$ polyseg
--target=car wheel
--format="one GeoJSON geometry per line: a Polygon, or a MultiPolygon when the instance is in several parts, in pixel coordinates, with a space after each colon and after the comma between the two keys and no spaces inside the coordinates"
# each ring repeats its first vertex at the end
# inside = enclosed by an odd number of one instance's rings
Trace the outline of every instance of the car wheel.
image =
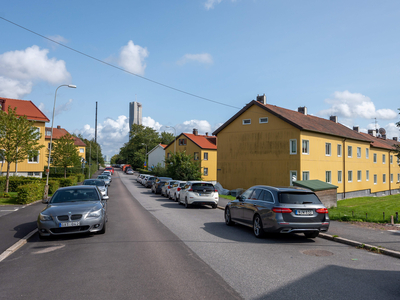
{"type": "Polygon", "coordinates": [[[190,206],[187,201],[187,198],[185,198],[185,208],[189,208],[190,206]]]}
{"type": "Polygon", "coordinates": [[[217,208],[217,204],[213,204],[211,205],[213,209],[216,209],[217,208]]]}
{"type": "Polygon", "coordinates": [[[261,217],[258,214],[254,217],[253,222],[253,229],[254,235],[258,238],[262,238],[264,235],[264,233],[262,221],[261,217]]]}
{"type": "Polygon", "coordinates": [[[97,233],[101,234],[104,234],[106,231],[106,223],[105,220],[103,226],[102,230],[101,230],[97,233]]]}
{"type": "Polygon", "coordinates": [[[230,226],[234,225],[234,223],[231,218],[231,215],[230,210],[227,206],[225,209],[225,221],[226,225],[230,226]]]}
{"type": "Polygon", "coordinates": [[[178,199],[176,195],[176,193],[173,199],[174,201],[179,203],[178,199]]]}
{"type": "Polygon", "coordinates": [[[304,232],[305,237],[308,238],[315,238],[319,235],[319,231],[313,231],[311,232],[304,232]]]}
{"type": "Polygon", "coordinates": [[[154,193],[154,191],[155,190],[151,189],[152,193],[154,193]]]}

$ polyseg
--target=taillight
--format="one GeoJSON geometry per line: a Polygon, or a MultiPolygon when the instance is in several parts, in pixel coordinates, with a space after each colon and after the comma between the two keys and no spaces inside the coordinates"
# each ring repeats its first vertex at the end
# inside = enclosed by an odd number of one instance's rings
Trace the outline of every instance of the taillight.
{"type": "Polygon", "coordinates": [[[172,187],[168,186],[168,190],[169,189],[172,187]]]}
{"type": "Polygon", "coordinates": [[[193,189],[191,188],[189,189],[187,190],[189,191],[193,191],[193,189]]]}
{"type": "Polygon", "coordinates": [[[218,190],[216,188],[214,192],[218,192],[218,190]]]}
{"type": "Polygon", "coordinates": [[[316,212],[320,214],[328,214],[328,209],[326,208],[319,208],[321,209],[316,209],[316,212]]]}
{"type": "Polygon", "coordinates": [[[178,186],[177,191],[180,191],[182,189],[179,187],[178,186]]]}
{"type": "Polygon", "coordinates": [[[289,208],[284,208],[278,207],[274,207],[272,210],[273,212],[278,213],[290,213],[293,211],[289,208]]]}

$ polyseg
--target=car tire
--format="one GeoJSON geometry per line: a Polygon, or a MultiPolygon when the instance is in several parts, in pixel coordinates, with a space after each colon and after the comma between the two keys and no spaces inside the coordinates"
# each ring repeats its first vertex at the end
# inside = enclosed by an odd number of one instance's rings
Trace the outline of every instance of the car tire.
{"type": "Polygon", "coordinates": [[[191,205],[189,203],[188,205],[187,198],[185,198],[185,208],[190,208],[191,205]]]}
{"type": "Polygon", "coordinates": [[[179,203],[179,198],[178,200],[176,193],[173,199],[174,201],[179,203]]]}
{"type": "Polygon", "coordinates": [[[254,235],[258,238],[262,238],[264,235],[265,234],[264,231],[261,217],[258,214],[254,216],[253,221],[253,231],[254,235]]]}
{"type": "Polygon", "coordinates": [[[234,223],[231,218],[231,215],[229,207],[226,207],[225,210],[225,224],[229,226],[235,225],[234,224],[234,223]]]}
{"type": "Polygon", "coordinates": [[[99,231],[98,234],[104,234],[106,231],[106,222],[105,220],[103,226],[102,230],[99,231]]]}
{"type": "Polygon", "coordinates": [[[213,204],[211,205],[212,209],[216,209],[217,208],[217,204],[213,204]]]}
{"type": "Polygon", "coordinates": [[[319,231],[314,231],[310,232],[304,232],[305,237],[308,238],[314,238],[318,237],[319,233],[319,231]]]}
{"type": "Polygon", "coordinates": [[[154,193],[154,191],[155,190],[151,189],[152,193],[154,193]]]}

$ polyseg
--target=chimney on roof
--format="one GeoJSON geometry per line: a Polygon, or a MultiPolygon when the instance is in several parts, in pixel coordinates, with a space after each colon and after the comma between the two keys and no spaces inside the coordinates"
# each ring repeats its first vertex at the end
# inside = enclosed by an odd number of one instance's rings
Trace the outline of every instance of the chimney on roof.
{"type": "Polygon", "coordinates": [[[330,116],[330,120],[336,123],[338,123],[338,117],[336,116],[330,116]]]}
{"type": "Polygon", "coordinates": [[[198,134],[198,130],[194,128],[193,131],[193,133],[196,137],[198,134]]]}
{"type": "Polygon", "coordinates": [[[358,134],[360,131],[359,126],[353,126],[353,130],[357,132],[358,134]]]}
{"type": "Polygon", "coordinates": [[[257,96],[256,100],[262,104],[267,104],[266,96],[264,93],[262,96],[258,95],[257,96]]]}
{"type": "Polygon", "coordinates": [[[376,130],[374,129],[368,129],[368,134],[374,137],[376,137],[376,130]]]}
{"type": "Polygon", "coordinates": [[[206,132],[205,135],[208,136],[208,132],[206,132]]]}
{"type": "Polygon", "coordinates": [[[59,125],[58,124],[57,129],[61,129],[61,126],[59,125]]]}
{"type": "Polygon", "coordinates": [[[395,141],[398,141],[398,137],[393,137],[394,142],[395,141]]]}
{"type": "Polygon", "coordinates": [[[301,114],[307,115],[307,107],[305,106],[303,107],[298,107],[298,112],[303,113],[301,114]]]}

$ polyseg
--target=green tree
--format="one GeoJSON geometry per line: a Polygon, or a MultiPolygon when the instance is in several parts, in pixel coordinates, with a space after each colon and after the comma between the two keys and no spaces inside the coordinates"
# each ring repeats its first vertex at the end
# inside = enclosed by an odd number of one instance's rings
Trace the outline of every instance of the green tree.
{"type": "Polygon", "coordinates": [[[160,137],[160,143],[167,145],[171,143],[174,139],[175,137],[172,133],[166,132],[161,132],[160,137]]]}
{"type": "Polygon", "coordinates": [[[5,192],[8,192],[9,184],[9,175],[11,163],[16,163],[21,162],[27,159],[33,159],[38,156],[39,150],[45,146],[39,144],[40,134],[34,125],[34,121],[29,121],[26,116],[17,116],[16,108],[12,109],[9,105],[8,112],[0,111],[0,149],[2,149],[2,154],[7,165],[6,181],[5,192]]]}
{"type": "Polygon", "coordinates": [[[185,180],[183,181],[194,180],[201,180],[201,173],[200,162],[194,161],[192,156],[185,153],[187,152],[178,152],[174,154],[170,152],[170,157],[165,158],[165,163],[169,177],[179,180],[185,180]]]}
{"type": "MultiPolygon", "coordinates": [[[[86,145],[86,155],[85,160],[86,158],[87,163],[96,164],[97,160],[100,165],[104,165],[104,158],[102,152],[101,146],[92,139],[90,140],[83,138],[78,135],[78,136],[86,145]]],[[[97,167],[96,171],[99,168],[97,167]]]]}
{"type": "Polygon", "coordinates": [[[64,167],[64,178],[66,178],[67,168],[72,166],[76,166],[80,165],[81,161],[81,156],[80,158],[78,149],[75,145],[75,141],[73,135],[67,134],[57,140],[53,143],[52,156],[51,154],[52,160],[52,164],[55,166],[64,167]]]}

